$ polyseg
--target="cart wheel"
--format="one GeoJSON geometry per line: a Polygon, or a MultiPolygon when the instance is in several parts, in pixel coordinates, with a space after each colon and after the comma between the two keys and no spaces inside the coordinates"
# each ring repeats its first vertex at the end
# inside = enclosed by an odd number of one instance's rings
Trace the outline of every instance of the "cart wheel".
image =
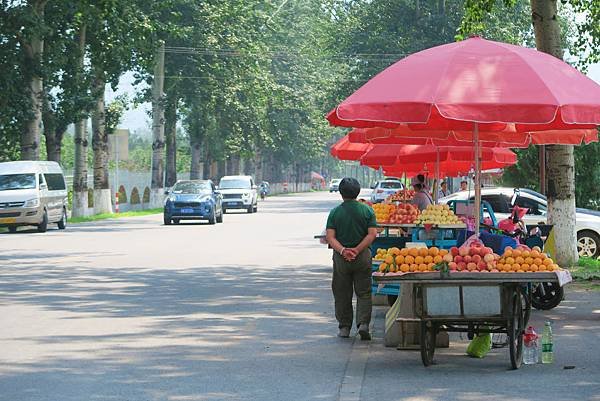
{"type": "Polygon", "coordinates": [[[420,339],[421,355],[422,361],[424,366],[429,366],[433,364],[433,358],[435,350],[436,332],[436,328],[433,322],[429,321],[421,321],[421,332],[420,339]]]}
{"type": "Polygon", "coordinates": [[[535,285],[532,294],[532,303],[535,308],[539,310],[549,310],[559,305],[564,298],[564,292],[563,288],[558,285],[558,283],[547,282],[548,283],[540,283],[537,285],[535,285]]]}
{"type": "Polygon", "coordinates": [[[522,295],[520,290],[517,290],[513,296],[512,301],[512,307],[507,326],[509,345],[509,350],[512,369],[519,369],[522,363],[523,340],[524,324],[524,316],[522,295]]]}
{"type": "Polygon", "coordinates": [[[398,296],[394,295],[387,295],[387,302],[390,307],[394,305],[397,300],[398,296]]]}

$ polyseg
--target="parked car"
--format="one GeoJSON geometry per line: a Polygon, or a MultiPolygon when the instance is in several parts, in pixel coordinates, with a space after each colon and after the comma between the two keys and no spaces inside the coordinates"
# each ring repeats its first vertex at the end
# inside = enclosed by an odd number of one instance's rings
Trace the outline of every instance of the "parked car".
{"type": "MultiPolygon", "coordinates": [[[[546,222],[547,206],[547,198],[534,190],[504,187],[492,187],[490,188],[482,188],[482,199],[490,203],[498,220],[508,218],[514,205],[529,209],[523,220],[527,226],[532,226],[546,222]]],[[[600,215],[595,211],[577,208],[575,225],[577,236],[577,244],[579,255],[596,258],[600,256],[600,215]]],[[[446,203],[451,200],[474,200],[474,191],[460,191],[438,200],[442,203],[446,203]]]]}
{"type": "Polygon", "coordinates": [[[66,184],[63,172],[58,163],[45,161],[18,161],[0,163],[0,226],[8,227],[9,232],[13,233],[17,231],[17,226],[36,226],[39,232],[46,232],[49,223],[56,223],[59,229],[65,229],[67,222],[67,193],[66,184]]]}
{"type": "Polygon", "coordinates": [[[223,218],[222,197],[211,180],[180,180],[175,183],[171,190],[166,192],[167,197],[164,206],[164,224],[169,225],[173,222],[178,225],[181,220],[208,220],[208,224],[223,223],[223,218]]]}
{"type": "Polygon", "coordinates": [[[223,197],[223,213],[230,209],[246,209],[248,213],[252,213],[257,212],[257,197],[258,199],[257,188],[251,176],[243,175],[236,176],[225,176],[221,178],[219,185],[219,190],[223,197]]]}
{"type": "Polygon", "coordinates": [[[341,179],[332,179],[329,184],[329,193],[336,192],[339,190],[339,185],[341,181],[341,179]]]}
{"type": "Polygon", "coordinates": [[[400,181],[396,179],[387,179],[376,182],[372,187],[371,202],[378,203],[383,201],[390,195],[394,194],[398,191],[404,189],[404,185],[400,181]]]}

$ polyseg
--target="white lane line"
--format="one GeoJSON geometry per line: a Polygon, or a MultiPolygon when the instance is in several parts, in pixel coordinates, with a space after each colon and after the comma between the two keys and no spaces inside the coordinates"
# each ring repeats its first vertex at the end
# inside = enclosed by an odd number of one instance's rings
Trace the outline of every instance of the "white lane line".
{"type": "Polygon", "coordinates": [[[348,361],[340,388],[338,397],[338,401],[359,401],[360,399],[369,353],[371,342],[374,340],[368,341],[361,341],[358,336],[354,339],[351,353],[348,361]]]}

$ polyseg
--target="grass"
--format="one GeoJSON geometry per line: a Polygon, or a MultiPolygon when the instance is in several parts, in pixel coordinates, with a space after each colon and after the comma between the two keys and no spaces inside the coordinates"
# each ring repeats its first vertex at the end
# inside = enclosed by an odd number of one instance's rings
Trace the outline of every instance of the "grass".
{"type": "MultiPolygon", "coordinates": [[[[586,257],[581,257],[577,266],[571,269],[572,278],[578,281],[589,281],[600,280],[600,260],[586,257]]],[[[596,283],[597,286],[600,287],[600,284],[596,283]]]]}
{"type": "Polygon", "coordinates": [[[108,213],[100,214],[84,217],[75,217],[69,219],[69,223],[75,223],[92,222],[101,220],[119,218],[141,216],[151,215],[155,214],[159,214],[163,212],[163,208],[154,208],[156,209],[151,209],[136,211],[132,211],[120,213],[108,213]]]}

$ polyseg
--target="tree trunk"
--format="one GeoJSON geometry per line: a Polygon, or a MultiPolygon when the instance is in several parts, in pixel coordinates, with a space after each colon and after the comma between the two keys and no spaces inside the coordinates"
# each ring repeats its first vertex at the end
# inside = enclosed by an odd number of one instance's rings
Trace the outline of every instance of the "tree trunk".
{"type": "Polygon", "coordinates": [[[260,182],[264,181],[263,172],[263,164],[261,151],[257,150],[255,153],[254,164],[254,171],[256,182],[260,183],[260,182]]]}
{"type": "Polygon", "coordinates": [[[192,133],[190,134],[191,154],[190,179],[203,179],[203,169],[204,165],[203,160],[203,154],[202,143],[201,139],[199,139],[197,134],[192,133]]]}
{"type": "MultiPolygon", "coordinates": [[[[554,225],[555,247],[555,261],[561,266],[575,266],[578,260],[577,241],[575,229],[575,221],[576,209],[574,185],[575,181],[574,170],[574,159],[573,146],[559,145],[546,146],[546,170],[548,209],[548,223],[554,225]]],[[[561,34],[559,22],[557,16],[557,0],[531,0],[532,20],[534,29],[537,49],[562,59],[563,55],[561,44],[561,34]]]]}
{"type": "Polygon", "coordinates": [[[30,112],[31,117],[25,122],[25,126],[21,136],[21,160],[39,160],[39,154],[40,134],[42,126],[42,112],[44,95],[43,86],[43,80],[39,71],[41,69],[40,62],[43,52],[44,41],[36,35],[34,35],[29,42],[21,41],[21,44],[24,54],[25,61],[28,66],[25,72],[25,75],[30,96],[30,112]]]}
{"type": "MultiPolygon", "coordinates": [[[[88,177],[87,164],[88,141],[87,130],[87,117],[75,122],[74,148],[74,169],[73,186],[72,217],[83,217],[87,215],[88,207],[88,194],[87,175],[88,177]]],[[[84,23],[80,28],[78,38],[79,64],[79,68],[83,69],[85,58],[86,26],[84,23]]]]}
{"type": "Polygon", "coordinates": [[[94,183],[94,214],[107,213],[112,213],[112,198],[109,185],[108,162],[108,137],[105,124],[105,80],[102,72],[97,72],[94,77],[92,85],[92,90],[96,98],[92,115],[92,146],[94,154],[93,159],[94,183]]]}
{"type": "Polygon", "coordinates": [[[83,217],[87,215],[88,206],[87,163],[88,138],[86,128],[88,120],[84,119],[75,123],[75,134],[74,138],[75,148],[75,158],[73,182],[73,190],[72,213],[72,217],[83,217]]]}
{"type": "Polygon", "coordinates": [[[154,68],[153,91],[152,110],[153,124],[152,129],[153,133],[152,154],[152,172],[150,198],[150,202],[151,208],[157,208],[162,206],[164,195],[164,150],[165,146],[164,117],[164,96],[163,92],[164,86],[164,42],[157,51],[154,68]]]}
{"type": "Polygon", "coordinates": [[[166,154],[166,170],[165,187],[172,187],[177,180],[177,164],[176,160],[177,150],[177,143],[176,139],[177,127],[177,115],[178,101],[177,97],[172,97],[167,104],[166,108],[165,121],[166,154]]]}

